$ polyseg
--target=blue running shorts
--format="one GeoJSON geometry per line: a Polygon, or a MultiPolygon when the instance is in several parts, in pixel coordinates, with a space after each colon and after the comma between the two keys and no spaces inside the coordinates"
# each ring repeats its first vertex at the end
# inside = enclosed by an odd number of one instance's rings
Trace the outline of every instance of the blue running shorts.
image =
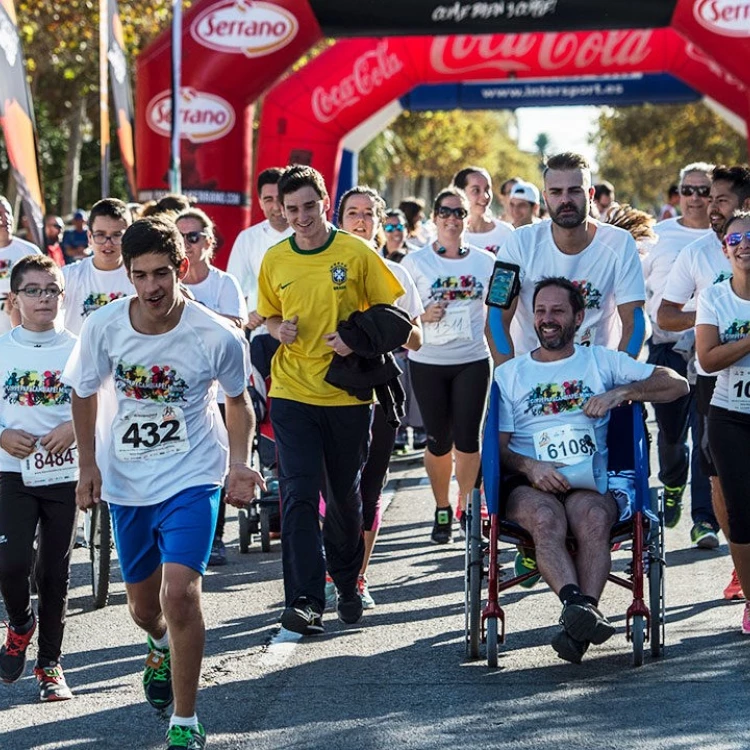
{"type": "Polygon", "coordinates": [[[148,578],[164,563],[177,563],[193,569],[203,575],[206,569],[212,545],[220,500],[221,487],[217,485],[204,485],[186,489],[158,504],[145,506],[129,506],[110,504],[116,548],[123,579],[127,583],[138,583],[148,578]]]}

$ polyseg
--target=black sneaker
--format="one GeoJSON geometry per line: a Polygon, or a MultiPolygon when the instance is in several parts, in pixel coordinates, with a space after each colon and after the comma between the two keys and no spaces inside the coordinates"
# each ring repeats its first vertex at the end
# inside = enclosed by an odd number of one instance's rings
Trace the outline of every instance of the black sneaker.
{"type": "Polygon", "coordinates": [[[552,639],[551,644],[553,648],[560,658],[575,664],[580,664],[583,656],[587,650],[589,646],[588,642],[576,640],[567,633],[562,627],[552,639]]]}
{"type": "Polygon", "coordinates": [[[436,544],[449,544],[452,540],[452,526],[453,514],[452,507],[444,508],[437,508],[435,512],[435,519],[432,531],[431,538],[432,542],[436,544]]]}
{"type": "Polygon", "coordinates": [[[349,595],[339,594],[337,602],[337,612],[339,620],[344,623],[349,625],[356,624],[361,618],[363,611],[363,607],[362,598],[356,590],[349,595]]]}
{"type": "Polygon", "coordinates": [[[685,489],[685,485],[675,487],[664,487],[664,523],[667,528],[673,528],[677,526],[680,520],[682,512],[682,500],[685,489]]]}
{"type": "Polygon", "coordinates": [[[208,566],[222,566],[227,564],[227,553],[225,545],[222,539],[218,538],[215,538],[212,544],[211,551],[208,563],[208,566]]]}
{"type": "Polygon", "coordinates": [[[616,628],[596,607],[589,603],[572,603],[564,605],[560,619],[560,624],[571,637],[578,641],[586,641],[599,645],[603,643],[615,634],[616,628]]]}
{"type": "Polygon", "coordinates": [[[150,635],[146,637],[149,650],[142,679],[146,699],[150,705],[158,710],[164,709],[171,705],[173,701],[171,670],[171,658],[169,648],[159,648],[155,646],[150,635]]]}
{"type": "Polygon", "coordinates": [[[32,622],[27,631],[19,634],[10,624],[7,625],[6,642],[0,649],[0,678],[3,682],[10,683],[15,682],[23,673],[26,662],[26,651],[36,629],[37,621],[32,612],[32,622]]]}
{"type": "Polygon", "coordinates": [[[426,431],[422,428],[414,428],[413,431],[412,442],[412,446],[414,450],[420,450],[425,448],[427,444],[427,436],[426,431]]]}
{"type": "Polygon", "coordinates": [[[316,635],[324,632],[322,620],[322,615],[306,597],[299,597],[292,605],[285,608],[280,619],[281,626],[290,631],[305,635],[316,635]]]}

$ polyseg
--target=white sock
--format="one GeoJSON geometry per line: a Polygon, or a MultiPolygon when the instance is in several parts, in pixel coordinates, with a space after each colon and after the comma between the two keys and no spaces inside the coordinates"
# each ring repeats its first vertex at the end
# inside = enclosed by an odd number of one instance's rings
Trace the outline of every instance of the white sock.
{"type": "Polygon", "coordinates": [[[197,728],[198,724],[197,714],[193,714],[193,716],[188,718],[180,717],[176,715],[172,715],[170,719],[170,728],[175,725],[180,725],[178,726],[197,728]]]}
{"type": "Polygon", "coordinates": [[[156,639],[151,635],[151,640],[154,646],[159,649],[169,649],[169,644],[168,631],[165,631],[164,635],[160,638],[156,639]]]}

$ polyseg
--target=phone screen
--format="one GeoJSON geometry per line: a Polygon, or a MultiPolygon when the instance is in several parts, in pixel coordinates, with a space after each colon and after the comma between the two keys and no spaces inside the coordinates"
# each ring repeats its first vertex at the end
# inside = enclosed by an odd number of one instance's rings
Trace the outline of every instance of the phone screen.
{"type": "Polygon", "coordinates": [[[495,266],[486,300],[486,304],[507,309],[510,305],[517,294],[518,278],[518,267],[507,264],[503,264],[497,263],[495,266]]]}

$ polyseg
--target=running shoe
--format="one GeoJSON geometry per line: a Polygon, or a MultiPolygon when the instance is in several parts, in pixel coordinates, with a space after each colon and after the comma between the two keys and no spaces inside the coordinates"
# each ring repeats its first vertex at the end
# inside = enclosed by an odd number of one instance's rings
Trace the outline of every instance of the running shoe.
{"type": "Polygon", "coordinates": [[[698,548],[711,550],[716,549],[719,545],[719,540],[717,532],[709,522],[703,521],[699,521],[693,525],[690,533],[690,537],[693,545],[698,548]]]}
{"type": "Polygon", "coordinates": [[[146,637],[149,650],[142,679],[146,699],[150,705],[158,710],[166,709],[173,701],[171,670],[171,658],[169,648],[156,648],[150,635],[146,637]]]}
{"type": "Polygon", "coordinates": [[[325,583],[325,600],[326,608],[334,609],[337,601],[337,592],[335,584],[329,574],[326,574],[325,583]]]}
{"type": "Polygon", "coordinates": [[[306,597],[299,597],[292,605],[285,608],[280,620],[281,626],[290,631],[298,633],[302,635],[316,635],[324,632],[322,620],[322,613],[318,611],[306,597]]]}
{"type": "Polygon", "coordinates": [[[589,647],[589,643],[584,641],[579,641],[568,634],[564,628],[560,628],[551,641],[551,645],[560,658],[575,664],[580,664],[583,656],[589,647]]]}
{"type": "Polygon", "coordinates": [[[414,428],[413,431],[412,442],[412,446],[414,450],[420,450],[425,448],[427,443],[427,436],[426,432],[424,428],[414,428]]]}
{"type": "Polygon", "coordinates": [[[222,566],[227,564],[227,554],[225,545],[222,539],[219,538],[215,538],[212,544],[211,551],[208,563],[209,566],[222,566]]]}
{"type": "MultiPolygon", "coordinates": [[[[518,546],[514,564],[514,575],[518,577],[537,569],[537,564],[533,550],[518,546]]],[[[540,579],[540,574],[529,578],[519,584],[521,587],[529,589],[536,585],[540,579]]]]}
{"type": "Polygon", "coordinates": [[[449,505],[447,508],[436,508],[435,513],[435,519],[431,535],[432,542],[436,544],[449,544],[452,540],[452,527],[453,513],[452,509],[449,505]]]}
{"type": "Polygon", "coordinates": [[[571,603],[564,605],[559,623],[574,640],[589,642],[599,645],[603,643],[615,634],[616,628],[595,606],[587,602],[582,603],[571,603]]]}
{"type": "Polygon", "coordinates": [[[188,727],[175,724],[169,728],[166,737],[168,745],[167,750],[203,750],[206,745],[206,734],[202,725],[199,722],[196,727],[188,727]]]}
{"type": "Polygon", "coordinates": [[[750,603],[746,603],[743,612],[741,631],[743,635],[750,635],[750,603]]]}
{"type": "Polygon", "coordinates": [[[337,604],[337,612],[339,620],[345,624],[352,625],[357,623],[361,618],[364,608],[362,600],[357,590],[349,595],[339,594],[337,604]]]}
{"type": "Polygon", "coordinates": [[[19,633],[8,623],[5,643],[0,649],[0,678],[3,682],[10,683],[15,682],[23,673],[26,661],[26,651],[36,629],[37,621],[32,611],[32,624],[25,633],[19,633]]]}
{"type": "Polygon", "coordinates": [[[33,671],[38,683],[40,694],[40,700],[43,702],[51,702],[68,700],[73,698],[73,695],[65,680],[62,668],[58,662],[44,667],[36,666],[33,671]]]}
{"type": "Polygon", "coordinates": [[[685,489],[685,485],[675,487],[664,487],[664,523],[667,528],[673,528],[677,526],[680,520],[682,511],[682,500],[685,489]]]}
{"type": "Polygon", "coordinates": [[[733,570],[731,579],[725,590],[724,588],[723,596],[725,600],[741,600],[745,599],[742,587],[739,581],[736,570],[733,570]]]}
{"type": "Polygon", "coordinates": [[[370,593],[367,579],[365,575],[360,574],[358,578],[357,587],[362,603],[363,609],[368,610],[376,607],[376,603],[370,593]]]}

